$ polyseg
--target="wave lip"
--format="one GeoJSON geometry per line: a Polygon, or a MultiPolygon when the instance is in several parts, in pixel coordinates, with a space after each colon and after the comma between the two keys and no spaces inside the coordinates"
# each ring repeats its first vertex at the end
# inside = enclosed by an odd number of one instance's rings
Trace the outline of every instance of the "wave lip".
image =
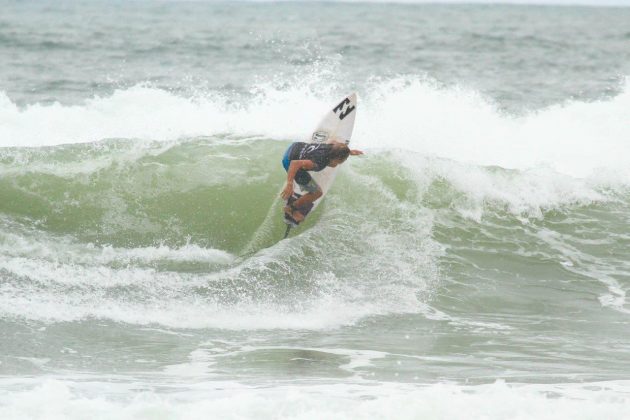
{"type": "MultiPolygon", "coordinates": [[[[474,91],[457,86],[446,87],[426,78],[407,76],[369,82],[360,93],[362,108],[355,130],[354,143],[362,148],[395,148],[474,164],[524,170],[544,166],[568,175],[582,177],[592,175],[601,169],[623,171],[627,176],[630,157],[626,147],[630,132],[627,110],[630,106],[630,81],[626,79],[620,92],[616,97],[590,102],[571,101],[520,115],[509,115],[499,110],[493,102],[474,91]]],[[[116,91],[111,96],[88,99],[82,105],[68,106],[57,103],[47,105],[33,104],[20,109],[4,94],[0,94],[0,147],[34,147],[67,143],[93,142],[109,138],[150,139],[164,141],[229,133],[238,136],[261,136],[281,140],[306,138],[322,113],[340,94],[327,84],[324,75],[312,74],[308,84],[298,82],[281,88],[268,84],[252,86],[250,96],[232,97],[226,93],[211,92],[188,99],[144,84],[116,91]]]]}

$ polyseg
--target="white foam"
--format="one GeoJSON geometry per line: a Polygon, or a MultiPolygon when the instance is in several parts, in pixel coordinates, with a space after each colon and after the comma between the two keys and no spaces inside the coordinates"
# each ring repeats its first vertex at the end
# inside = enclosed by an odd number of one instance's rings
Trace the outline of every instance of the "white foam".
{"type": "Polygon", "coordinates": [[[537,218],[542,218],[545,210],[572,205],[586,205],[596,202],[607,202],[615,197],[602,193],[600,182],[587,179],[575,178],[561,174],[546,167],[535,168],[523,171],[506,171],[443,159],[431,158],[422,155],[399,151],[387,154],[409,171],[419,191],[424,194],[434,181],[444,180],[448,182],[449,186],[464,196],[454,199],[453,207],[464,216],[479,221],[483,215],[485,204],[494,204],[515,215],[537,218]]]}
{"type": "Polygon", "coordinates": [[[84,419],[143,419],[152,418],[184,420],[206,418],[238,419],[261,418],[288,419],[317,419],[324,418],[347,419],[429,419],[433,420],[516,419],[556,420],[561,419],[627,419],[630,411],[630,384],[623,381],[580,384],[535,385],[509,385],[499,381],[490,385],[467,386],[451,384],[419,385],[395,383],[366,384],[344,383],[317,385],[280,384],[268,387],[256,387],[226,382],[202,382],[186,387],[176,386],[168,393],[157,393],[148,385],[107,382],[81,382],[59,379],[26,379],[19,381],[14,379],[4,384],[0,393],[0,417],[6,420],[29,419],[63,420],[84,419]]]}
{"type": "MultiPolygon", "coordinates": [[[[423,78],[400,77],[389,80],[370,82],[360,94],[360,106],[353,142],[358,147],[397,148],[479,165],[495,165],[507,168],[526,169],[543,166],[567,175],[583,177],[595,174],[601,167],[628,180],[630,161],[627,144],[630,133],[630,82],[626,81],[617,97],[591,102],[571,101],[521,115],[509,115],[502,112],[489,100],[475,92],[461,87],[443,87],[423,78]]],[[[316,73],[306,77],[314,80],[297,82],[289,87],[277,88],[270,84],[254,85],[250,99],[233,98],[211,93],[193,98],[183,98],[162,90],[142,85],[114,92],[111,96],[88,99],[82,105],[68,106],[57,103],[49,105],[34,104],[20,108],[0,93],[0,146],[35,146],[95,141],[111,137],[168,140],[185,137],[229,133],[237,135],[258,135],[281,140],[306,138],[322,113],[343,94],[322,75],[316,73]]]]}
{"type": "MultiPolygon", "coordinates": [[[[81,289],[59,293],[54,290],[44,290],[34,287],[6,285],[0,287],[0,313],[5,318],[27,319],[48,322],[66,322],[90,319],[106,319],[118,322],[140,325],[160,325],[173,328],[211,328],[237,330],[291,329],[296,330],[325,330],[353,324],[365,317],[390,312],[395,308],[380,307],[373,303],[362,304],[349,302],[342,296],[325,296],[307,301],[297,308],[287,304],[267,302],[249,303],[246,296],[236,303],[231,304],[219,302],[220,297],[203,299],[176,287],[175,279],[167,278],[168,287],[158,284],[159,278],[149,283],[149,277],[139,278],[132,274],[124,277],[125,281],[131,284],[135,281],[143,294],[119,299],[107,297],[104,289],[111,286],[111,279],[108,284],[92,287],[84,284],[81,289]]],[[[86,283],[91,277],[83,277],[86,283]]],[[[200,282],[198,277],[191,282],[200,282]]]]}
{"type": "Polygon", "coordinates": [[[526,169],[543,165],[565,174],[576,176],[590,175],[594,169],[604,167],[622,168],[630,162],[626,141],[630,128],[627,110],[630,105],[630,83],[626,81],[623,92],[612,99],[594,102],[567,102],[521,116],[508,115],[499,111],[494,104],[474,91],[460,88],[440,88],[420,79],[396,80],[380,84],[376,90],[366,97],[361,98],[363,116],[356,127],[355,139],[372,146],[393,147],[480,165],[494,165],[506,168],[526,169]]]}
{"type": "Polygon", "coordinates": [[[183,98],[163,90],[142,85],[138,85],[125,90],[116,90],[111,96],[88,99],[81,105],[68,106],[57,103],[46,105],[37,104],[29,105],[21,109],[11,102],[6,95],[0,92],[0,147],[15,146],[41,146],[74,143],[92,142],[109,138],[126,138],[172,140],[180,138],[226,133],[245,135],[260,134],[272,134],[280,138],[305,137],[317,118],[304,118],[304,113],[308,108],[326,109],[328,104],[306,92],[307,88],[297,88],[287,92],[272,89],[254,98],[247,104],[235,105],[223,96],[209,94],[203,97],[183,98]],[[282,124],[275,123],[280,118],[288,123],[282,124]],[[300,122],[309,121],[306,125],[300,122]]]}
{"type": "MultiPolygon", "coordinates": [[[[167,259],[217,262],[215,252],[192,246],[193,256],[189,255],[190,246],[179,250],[146,248],[128,250],[84,247],[82,253],[79,245],[63,238],[54,246],[54,239],[42,234],[37,238],[6,233],[0,236],[1,251],[0,269],[10,277],[0,285],[0,313],[3,317],[55,322],[101,319],[140,325],[159,325],[176,328],[215,328],[239,330],[262,329],[299,329],[320,330],[355,324],[365,317],[393,313],[414,313],[421,309],[418,293],[429,281],[417,274],[432,268],[430,261],[420,267],[404,266],[404,258],[418,258],[410,249],[400,257],[402,264],[382,265],[375,258],[362,272],[377,276],[364,278],[355,269],[351,278],[339,278],[331,272],[289,274],[293,270],[284,267],[293,280],[289,287],[295,291],[284,290],[287,285],[273,280],[270,284],[265,276],[286,264],[286,260],[309,249],[311,245],[322,252],[336,252],[321,247],[317,241],[327,236],[313,229],[301,237],[292,239],[240,262],[226,266],[217,265],[209,272],[162,271],[142,263],[167,259]],[[380,275],[386,276],[394,270],[400,278],[397,282],[389,275],[387,285],[380,284],[380,275]],[[302,283],[308,287],[306,294],[301,291],[302,283]],[[288,293],[286,300],[275,297],[288,293]]],[[[376,245],[374,252],[400,253],[398,247],[386,242],[376,245]]],[[[330,259],[325,253],[317,258],[330,259]]],[[[401,244],[408,238],[400,237],[401,244]]],[[[407,236],[414,237],[412,230],[407,236]]]]}
{"type": "MultiPolygon", "coordinates": [[[[153,264],[157,262],[189,262],[204,263],[214,265],[226,265],[234,261],[235,256],[225,251],[211,248],[204,248],[197,245],[188,243],[179,247],[170,247],[164,244],[156,246],[130,248],[114,247],[110,245],[100,246],[90,243],[86,244],[80,243],[68,236],[53,236],[37,230],[28,230],[21,226],[13,225],[15,232],[8,231],[5,224],[5,230],[0,232],[0,251],[4,256],[28,259],[39,259],[54,263],[56,267],[61,263],[66,263],[74,266],[78,264],[105,265],[115,264],[121,266],[133,264],[138,265],[153,264]]],[[[3,220],[7,225],[12,226],[8,220],[3,220]]]]}
{"type": "Polygon", "coordinates": [[[317,274],[320,293],[296,305],[290,301],[285,303],[275,301],[272,296],[251,297],[256,294],[256,272],[265,272],[266,264],[279,264],[278,254],[285,255],[286,250],[279,249],[272,255],[265,254],[224,269],[220,265],[233,262],[232,255],[219,251],[190,245],[177,249],[158,247],[128,249],[108,247],[83,246],[63,237],[49,237],[42,233],[23,231],[18,234],[4,231],[0,236],[0,269],[14,279],[0,284],[0,313],[5,317],[30,319],[48,322],[75,321],[93,318],[142,325],[160,325],[177,328],[218,328],[238,330],[257,329],[326,329],[352,324],[367,316],[414,308],[415,296],[410,296],[408,306],[356,299],[364,294],[350,285],[340,285],[332,273],[317,274]],[[191,273],[160,270],[143,264],[164,260],[168,261],[210,262],[218,270],[210,273],[191,273]],[[220,282],[221,292],[202,292],[216,282],[220,282]],[[124,298],[112,292],[119,289],[124,298]],[[225,296],[233,296],[226,302],[222,301],[225,296]],[[244,286],[251,293],[241,293],[244,286]]]}

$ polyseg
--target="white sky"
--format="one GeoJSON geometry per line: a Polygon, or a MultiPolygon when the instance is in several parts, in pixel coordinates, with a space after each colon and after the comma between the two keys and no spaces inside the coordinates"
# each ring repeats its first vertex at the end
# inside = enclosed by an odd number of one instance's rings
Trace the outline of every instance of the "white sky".
{"type": "Polygon", "coordinates": [[[539,4],[562,5],[581,5],[604,6],[609,6],[613,5],[622,6],[630,6],[630,0],[344,0],[347,1],[362,1],[385,2],[390,1],[398,3],[481,3],[519,4],[539,4]]]}

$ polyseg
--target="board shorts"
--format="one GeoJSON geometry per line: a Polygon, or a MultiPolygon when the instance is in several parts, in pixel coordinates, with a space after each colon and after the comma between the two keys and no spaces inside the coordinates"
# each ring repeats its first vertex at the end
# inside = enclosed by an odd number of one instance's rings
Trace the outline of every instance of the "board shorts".
{"type": "MultiPolygon", "coordinates": [[[[303,189],[310,193],[314,193],[320,190],[320,188],[309,173],[306,171],[301,169],[297,171],[294,179],[296,183],[300,185],[303,189]]],[[[290,145],[287,149],[283,157],[282,162],[284,169],[288,172],[290,161],[289,157],[291,149],[293,145],[290,145]]]]}

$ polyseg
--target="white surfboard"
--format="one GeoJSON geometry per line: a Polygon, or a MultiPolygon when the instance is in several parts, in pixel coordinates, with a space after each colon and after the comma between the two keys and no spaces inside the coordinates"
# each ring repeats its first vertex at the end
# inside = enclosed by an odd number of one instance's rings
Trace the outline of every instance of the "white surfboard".
{"type": "MultiPolygon", "coordinates": [[[[329,110],[311,135],[309,143],[327,143],[340,142],[349,144],[351,138],[355,120],[357,103],[356,92],[344,98],[329,110]]],[[[323,194],[319,199],[314,202],[312,208],[302,212],[305,217],[316,208],[323,199],[334,181],[338,168],[327,167],[321,171],[309,173],[322,190],[323,194]]],[[[294,180],[294,195],[287,201],[292,202],[307,192],[302,189],[294,180]]],[[[285,223],[295,226],[299,224],[285,214],[285,223]]]]}

